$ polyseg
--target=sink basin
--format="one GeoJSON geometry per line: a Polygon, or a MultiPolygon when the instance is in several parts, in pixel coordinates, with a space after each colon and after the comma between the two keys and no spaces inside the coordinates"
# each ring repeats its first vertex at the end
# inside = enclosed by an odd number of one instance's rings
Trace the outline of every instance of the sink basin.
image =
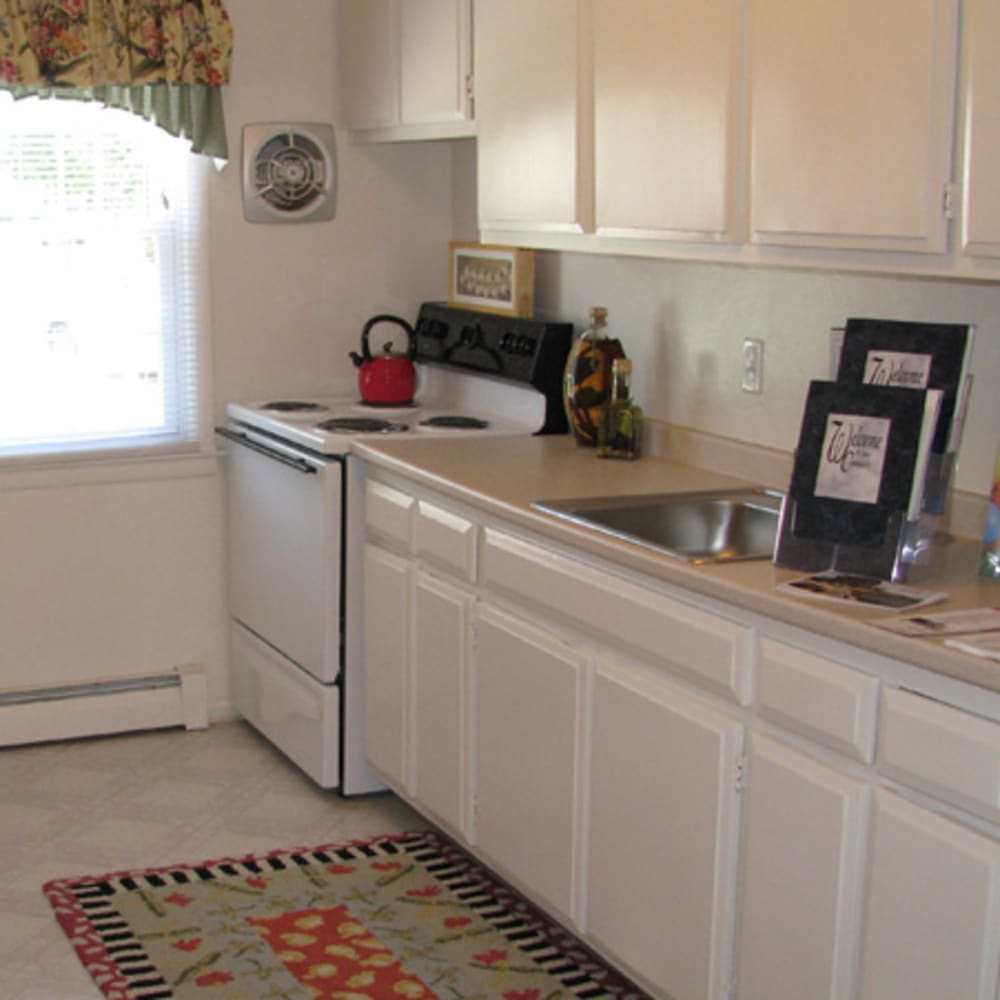
{"type": "Polygon", "coordinates": [[[760,488],[733,490],[613,497],[596,497],[535,501],[531,507],[692,563],[713,563],[743,560],[772,558],[783,495],[777,491],[760,488]]]}

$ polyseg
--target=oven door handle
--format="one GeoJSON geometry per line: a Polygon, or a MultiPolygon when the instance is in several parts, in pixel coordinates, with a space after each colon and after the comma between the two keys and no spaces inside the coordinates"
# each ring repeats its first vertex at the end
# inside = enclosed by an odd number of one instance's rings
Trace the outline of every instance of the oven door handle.
{"type": "Polygon", "coordinates": [[[215,432],[222,437],[248,448],[264,456],[289,466],[300,472],[307,474],[317,474],[319,469],[305,458],[285,454],[258,441],[248,434],[234,431],[224,427],[216,427],[215,432]]]}

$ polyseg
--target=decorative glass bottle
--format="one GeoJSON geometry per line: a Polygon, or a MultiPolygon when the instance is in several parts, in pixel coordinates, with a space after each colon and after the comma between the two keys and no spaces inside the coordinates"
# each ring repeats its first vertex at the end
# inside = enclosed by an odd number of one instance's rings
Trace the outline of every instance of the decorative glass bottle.
{"type": "Polygon", "coordinates": [[[643,422],[643,410],[631,399],[631,382],[632,362],[626,358],[619,358],[612,361],[612,377],[611,398],[602,408],[598,432],[598,457],[607,458],[635,459],[640,457],[642,448],[643,422]]]}
{"type": "Polygon", "coordinates": [[[611,375],[611,362],[616,358],[624,358],[624,351],[618,339],[608,337],[606,332],[607,310],[602,307],[593,307],[590,312],[590,323],[573,344],[568,356],[565,369],[563,398],[569,425],[579,445],[593,447],[597,445],[598,424],[602,406],[609,398],[611,375]]]}

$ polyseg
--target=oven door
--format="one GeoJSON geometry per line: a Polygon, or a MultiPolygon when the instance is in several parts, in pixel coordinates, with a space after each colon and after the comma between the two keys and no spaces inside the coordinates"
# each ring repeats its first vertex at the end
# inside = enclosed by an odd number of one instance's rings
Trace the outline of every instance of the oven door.
{"type": "Polygon", "coordinates": [[[342,458],[314,456],[246,428],[221,431],[234,445],[228,449],[228,571],[230,616],[323,684],[337,681],[341,668],[342,600],[343,468],[342,458]]]}

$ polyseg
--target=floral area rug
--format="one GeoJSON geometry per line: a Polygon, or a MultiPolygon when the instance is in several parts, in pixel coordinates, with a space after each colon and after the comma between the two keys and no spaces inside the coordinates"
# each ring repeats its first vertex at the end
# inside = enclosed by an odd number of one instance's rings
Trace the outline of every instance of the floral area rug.
{"type": "Polygon", "coordinates": [[[568,1000],[572,998],[630,1000],[645,996],[446,839],[431,833],[413,833],[241,859],[48,882],[43,888],[59,922],[95,983],[111,1000],[435,1000],[568,1000]]]}

